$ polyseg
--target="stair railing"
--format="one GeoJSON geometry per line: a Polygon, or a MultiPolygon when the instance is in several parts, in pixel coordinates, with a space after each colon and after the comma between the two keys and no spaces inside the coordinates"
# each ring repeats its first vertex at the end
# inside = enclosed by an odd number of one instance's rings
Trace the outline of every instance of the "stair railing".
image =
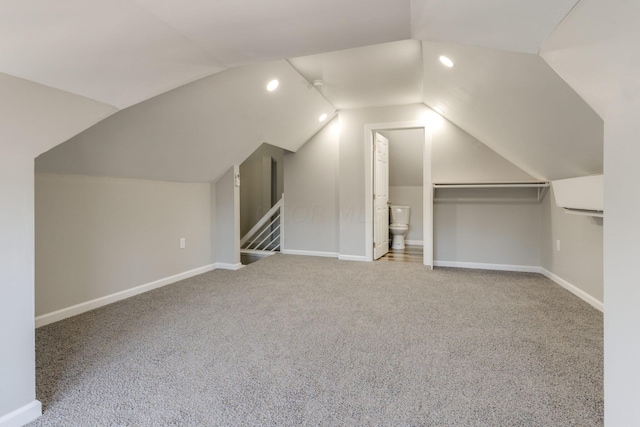
{"type": "Polygon", "coordinates": [[[281,246],[281,229],[282,221],[281,217],[283,209],[284,195],[256,224],[246,235],[241,238],[240,244],[243,251],[254,251],[275,252],[280,250],[281,246]]]}

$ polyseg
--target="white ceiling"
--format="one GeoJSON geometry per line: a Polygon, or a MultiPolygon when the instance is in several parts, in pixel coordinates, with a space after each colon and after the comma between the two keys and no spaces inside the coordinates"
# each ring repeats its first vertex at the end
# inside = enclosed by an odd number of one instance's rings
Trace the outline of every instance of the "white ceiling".
{"type": "Polygon", "coordinates": [[[568,83],[580,93],[584,98],[605,120],[615,113],[616,105],[626,105],[631,99],[640,99],[640,81],[637,74],[640,69],[640,20],[640,1],[617,0],[597,1],[583,0],[576,7],[558,30],[552,34],[544,44],[541,51],[541,56],[559,72],[568,83]]]}
{"type": "Polygon", "coordinates": [[[270,60],[331,51],[410,38],[410,5],[408,0],[326,0],[320,1],[298,0],[274,0],[270,1],[256,0],[135,0],[148,10],[209,53],[227,67],[270,60]]]}
{"type": "MultiPolygon", "coordinates": [[[[537,55],[501,52],[471,45],[534,53],[578,0],[457,0],[327,0],[321,3],[304,0],[241,1],[223,0],[117,0],[87,3],[79,0],[0,0],[0,72],[76,95],[90,103],[106,107],[109,113],[100,112],[97,119],[59,121],[65,135],[74,135],[117,108],[123,110],[99,126],[51,153],[65,168],[52,168],[66,173],[85,173],[95,167],[102,174],[132,175],[147,162],[142,155],[148,149],[162,174],[150,166],[143,175],[152,179],[199,180],[213,178],[264,142],[293,150],[321,127],[317,120],[317,110],[355,108],[423,102],[445,106],[445,117],[533,175],[550,178],[601,171],[601,145],[594,141],[599,123],[537,55]],[[257,111],[257,106],[270,108],[262,102],[262,84],[273,58],[284,72],[282,80],[302,89],[294,96],[283,96],[268,114],[257,111]],[[453,73],[445,74],[426,58],[436,41],[445,42],[457,63],[453,73]],[[220,138],[213,138],[193,119],[215,124],[220,138]],[[304,81],[325,80],[320,92],[304,81]],[[207,90],[196,94],[188,89],[201,83],[207,90]],[[155,138],[156,145],[140,142],[141,136],[155,138]],[[181,107],[169,108],[165,103],[170,99],[181,107]],[[128,168],[111,165],[117,161],[129,164],[128,168]],[[147,120],[127,122],[138,115],[147,120]],[[164,129],[162,136],[148,128],[164,129]],[[178,87],[159,99],[153,97],[178,87]],[[100,142],[89,142],[88,134],[100,142]],[[518,81],[529,88],[515,87],[518,81]],[[191,162],[199,168],[184,167],[191,162]],[[123,122],[126,130],[116,128],[123,122]]],[[[28,90],[17,84],[9,89],[26,90],[13,96],[31,99],[28,90]]],[[[14,127],[33,127],[33,121],[23,117],[14,127]]],[[[42,134],[46,148],[60,142],[42,134]]],[[[51,95],[42,88],[42,98],[51,95]]]]}
{"type": "Polygon", "coordinates": [[[184,84],[233,66],[308,55],[413,38],[488,46],[536,53],[540,44],[556,26],[577,0],[487,0],[480,2],[473,0],[444,1],[436,0],[327,0],[320,2],[293,0],[215,0],[117,0],[88,2],[80,0],[0,0],[0,72],[77,94],[122,109],[184,84]]]}
{"type": "Polygon", "coordinates": [[[542,43],[576,4],[579,0],[455,0],[433,0],[421,1],[412,1],[412,34],[415,39],[479,46],[528,53],[538,53],[542,43]]]}
{"type": "Polygon", "coordinates": [[[409,1],[326,0],[319,2],[284,0],[265,2],[261,0],[218,0],[214,1],[194,0],[117,0],[88,2],[80,0],[0,0],[0,72],[19,77],[109,104],[122,109],[169,90],[235,65],[259,62],[409,38],[409,1]]]}
{"type": "Polygon", "coordinates": [[[325,83],[317,89],[339,110],[379,106],[413,104],[422,102],[422,63],[421,42],[415,39],[395,42],[295,58],[289,60],[293,67],[309,81],[320,80],[325,83]]]}

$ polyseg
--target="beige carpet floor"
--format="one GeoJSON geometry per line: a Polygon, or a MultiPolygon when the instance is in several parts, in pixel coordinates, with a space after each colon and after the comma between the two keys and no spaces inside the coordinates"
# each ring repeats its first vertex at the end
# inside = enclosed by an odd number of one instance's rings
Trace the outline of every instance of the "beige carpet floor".
{"type": "Polygon", "coordinates": [[[36,330],[37,396],[44,404],[44,415],[31,426],[528,426],[599,426],[603,425],[603,314],[539,274],[425,268],[421,264],[348,262],[322,258],[275,255],[236,271],[212,271],[36,330]]]}

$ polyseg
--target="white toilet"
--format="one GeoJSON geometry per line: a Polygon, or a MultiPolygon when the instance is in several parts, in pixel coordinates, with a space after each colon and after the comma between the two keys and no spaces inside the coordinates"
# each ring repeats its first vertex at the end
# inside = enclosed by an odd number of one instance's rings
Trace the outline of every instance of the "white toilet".
{"type": "Polygon", "coordinates": [[[391,222],[389,229],[392,235],[392,240],[391,249],[405,249],[405,236],[408,230],[408,223],[409,223],[411,207],[409,206],[390,206],[390,211],[391,222]]]}

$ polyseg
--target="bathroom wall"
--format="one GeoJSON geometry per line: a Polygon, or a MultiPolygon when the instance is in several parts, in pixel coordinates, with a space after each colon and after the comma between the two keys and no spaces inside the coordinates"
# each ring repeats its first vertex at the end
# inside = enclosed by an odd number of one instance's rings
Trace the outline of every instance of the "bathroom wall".
{"type": "Polygon", "coordinates": [[[423,244],[423,149],[425,142],[424,129],[407,129],[405,130],[391,130],[379,132],[389,140],[389,199],[392,205],[405,205],[411,207],[409,226],[405,239],[408,244],[423,244]]]}

